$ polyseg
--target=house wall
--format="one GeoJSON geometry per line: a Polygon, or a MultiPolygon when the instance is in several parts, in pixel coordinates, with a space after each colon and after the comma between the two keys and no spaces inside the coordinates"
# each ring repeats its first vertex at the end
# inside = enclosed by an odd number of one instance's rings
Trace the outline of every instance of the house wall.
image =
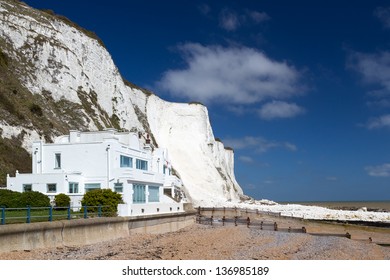
{"type": "MultiPolygon", "coordinates": [[[[169,170],[170,166],[167,149],[155,148],[142,142],[137,134],[129,133],[119,133],[112,130],[94,132],[86,132],[70,131],[69,135],[60,136],[52,143],[47,144],[41,141],[34,142],[32,149],[32,158],[33,174],[21,174],[17,173],[15,177],[7,177],[7,187],[12,190],[22,192],[24,184],[33,184],[33,190],[41,192],[53,199],[56,194],[64,193],[70,196],[72,201],[72,206],[80,206],[80,201],[86,190],[86,184],[100,184],[100,188],[108,188],[114,190],[115,184],[122,183],[123,187],[123,201],[129,205],[133,203],[133,183],[146,185],[146,198],[149,196],[148,185],[159,186],[160,198],[164,197],[162,185],[169,183],[169,187],[179,179],[172,180],[169,170]],[[121,155],[132,158],[132,167],[121,167],[121,155]],[[136,169],[136,159],[147,161],[147,170],[136,169]],[[69,193],[69,186],[71,182],[78,183],[78,194],[69,193]],[[47,184],[56,184],[56,192],[48,192],[47,184]],[[165,175],[163,165],[167,166],[165,175]]],[[[138,212],[142,210],[132,210],[138,212]]],[[[150,202],[146,199],[146,203],[150,202]]]]}

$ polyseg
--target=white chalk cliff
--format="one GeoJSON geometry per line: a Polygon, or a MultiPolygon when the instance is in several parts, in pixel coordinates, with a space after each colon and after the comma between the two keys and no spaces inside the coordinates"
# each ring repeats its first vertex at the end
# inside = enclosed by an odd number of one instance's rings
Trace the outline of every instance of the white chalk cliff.
{"type": "MultiPolygon", "coordinates": [[[[24,87],[34,96],[43,96],[41,100],[50,100],[52,105],[40,104],[41,117],[53,115],[52,119],[59,118],[58,122],[67,123],[67,127],[72,128],[72,116],[66,116],[66,110],[70,105],[77,109],[77,129],[95,130],[113,126],[114,122],[119,128],[149,132],[158,146],[167,148],[174,168],[182,180],[187,193],[195,204],[209,206],[227,201],[239,202],[242,191],[234,176],[234,152],[230,149],[226,149],[222,143],[215,140],[209,120],[207,108],[198,104],[184,104],[168,102],[149,92],[138,88],[124,81],[108,52],[98,40],[83,30],[47,12],[38,11],[20,2],[11,0],[0,0],[0,44],[2,52],[9,62],[9,68],[17,77],[20,83],[24,87]],[[55,116],[53,107],[58,108],[61,103],[63,115],[55,116]]],[[[40,139],[42,132],[31,123],[25,121],[19,124],[6,118],[7,114],[0,118],[0,137],[9,139],[19,137],[24,148],[28,149],[32,141],[40,139]]],[[[52,137],[64,133],[54,122],[48,136],[52,137]]]]}

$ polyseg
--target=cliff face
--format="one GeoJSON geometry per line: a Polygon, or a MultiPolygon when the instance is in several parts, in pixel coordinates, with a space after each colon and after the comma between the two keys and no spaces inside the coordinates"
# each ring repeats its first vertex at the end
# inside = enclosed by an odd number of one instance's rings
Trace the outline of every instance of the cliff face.
{"type": "Polygon", "coordinates": [[[94,130],[110,127],[135,131],[145,131],[152,135],[152,140],[159,146],[168,148],[174,169],[182,179],[188,194],[196,205],[208,205],[229,200],[238,201],[242,191],[234,176],[234,158],[233,151],[224,148],[223,144],[215,140],[210,124],[206,107],[196,104],[183,104],[166,102],[150,92],[139,88],[123,80],[110,55],[95,35],[52,13],[35,10],[18,1],[8,0],[0,0],[0,173],[0,184],[4,183],[6,173],[12,173],[17,169],[28,172],[30,162],[28,153],[31,142],[40,138],[50,141],[56,136],[68,132],[69,129],[94,130]],[[17,158],[10,155],[17,154],[17,158]]]}

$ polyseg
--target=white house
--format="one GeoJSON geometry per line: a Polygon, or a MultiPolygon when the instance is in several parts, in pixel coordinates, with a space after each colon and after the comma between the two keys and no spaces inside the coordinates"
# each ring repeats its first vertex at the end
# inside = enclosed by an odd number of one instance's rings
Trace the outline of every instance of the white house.
{"type": "Polygon", "coordinates": [[[119,132],[114,129],[108,129],[103,131],[90,132],[70,131],[69,135],[57,137],[53,143],[45,143],[41,141],[34,142],[32,148],[32,174],[20,174],[17,170],[14,178],[7,175],[7,189],[21,192],[30,191],[38,191],[48,195],[52,200],[58,193],[65,193],[71,197],[71,206],[80,207],[83,194],[93,189],[108,188],[122,194],[124,204],[118,206],[119,215],[124,216],[183,211],[183,193],[181,189],[182,184],[179,178],[172,174],[172,169],[166,149],[157,148],[152,145],[148,136],[140,133],[124,132],[119,132]]]}

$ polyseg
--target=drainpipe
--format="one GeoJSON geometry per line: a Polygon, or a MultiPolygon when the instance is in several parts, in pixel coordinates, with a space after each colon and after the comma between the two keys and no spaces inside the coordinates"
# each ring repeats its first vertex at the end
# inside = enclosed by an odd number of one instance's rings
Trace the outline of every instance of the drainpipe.
{"type": "Polygon", "coordinates": [[[107,153],[107,184],[106,188],[109,188],[110,174],[110,144],[109,144],[106,149],[107,153]]]}
{"type": "Polygon", "coordinates": [[[39,163],[38,167],[39,169],[39,173],[42,174],[43,172],[43,143],[41,139],[40,144],[40,157],[38,163],[39,163]]]}

